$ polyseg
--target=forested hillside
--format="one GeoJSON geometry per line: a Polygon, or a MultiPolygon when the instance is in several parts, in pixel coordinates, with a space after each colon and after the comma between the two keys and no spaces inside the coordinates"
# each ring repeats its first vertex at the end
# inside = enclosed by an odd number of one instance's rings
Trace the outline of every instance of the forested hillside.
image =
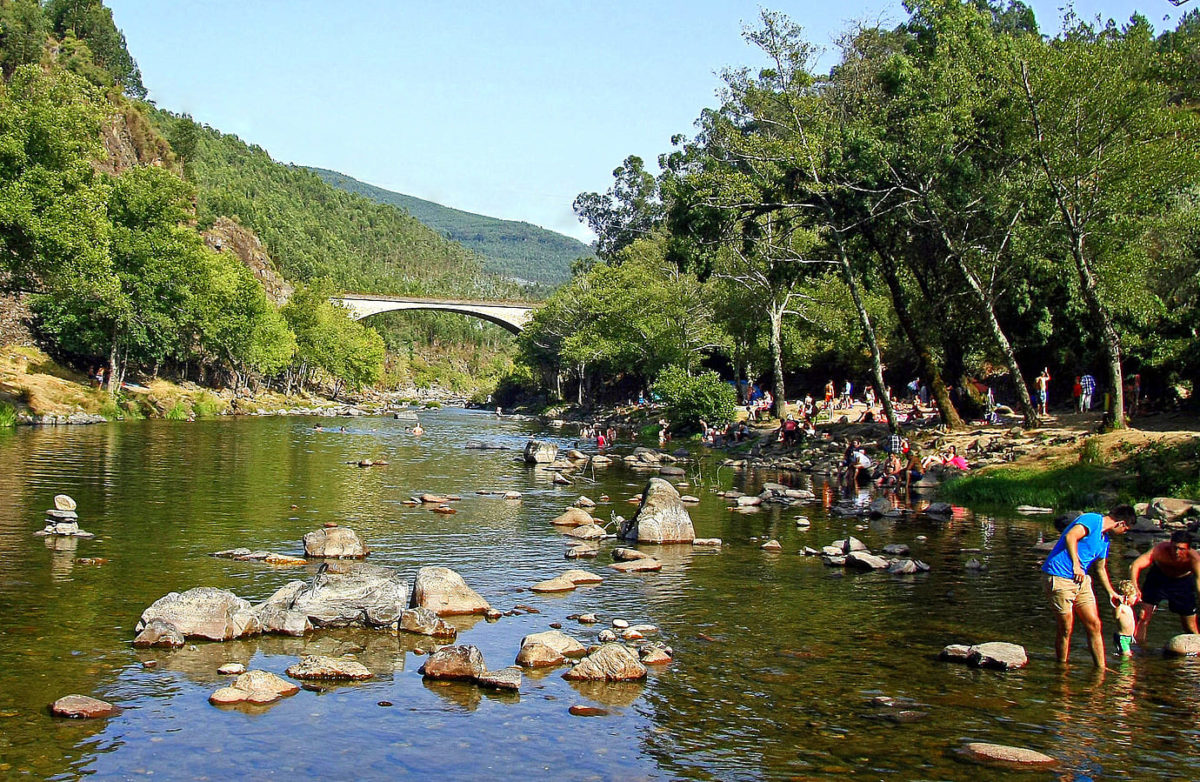
{"type": "Polygon", "coordinates": [[[475,252],[483,259],[485,270],[513,279],[556,286],[569,279],[572,262],[581,257],[594,257],[591,248],[576,239],[523,222],[505,220],[462,211],[411,196],[393,192],[360,181],[335,171],[310,167],[323,180],[340,189],[365,196],[375,202],[399,207],[448,238],[475,252]]]}
{"type": "Polygon", "coordinates": [[[479,257],[400,210],[330,186],[308,170],[275,162],[265,150],[183,116],[158,111],[154,120],[184,160],[187,177],[198,189],[198,217],[203,227],[222,215],[232,217],[253,230],[264,240],[274,260],[286,278],[306,282],[325,279],[341,290],[416,295],[455,295],[491,298],[518,296],[517,286],[485,273],[479,257]]]}

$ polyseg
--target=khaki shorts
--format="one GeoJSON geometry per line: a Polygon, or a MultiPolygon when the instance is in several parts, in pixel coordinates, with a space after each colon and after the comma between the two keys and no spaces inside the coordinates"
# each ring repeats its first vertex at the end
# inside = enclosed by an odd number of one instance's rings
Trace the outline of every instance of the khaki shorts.
{"type": "Polygon", "coordinates": [[[1077,584],[1071,579],[1046,574],[1044,581],[1046,593],[1057,613],[1061,615],[1067,615],[1072,613],[1074,607],[1085,607],[1096,603],[1090,575],[1085,575],[1082,584],[1077,584]]]}

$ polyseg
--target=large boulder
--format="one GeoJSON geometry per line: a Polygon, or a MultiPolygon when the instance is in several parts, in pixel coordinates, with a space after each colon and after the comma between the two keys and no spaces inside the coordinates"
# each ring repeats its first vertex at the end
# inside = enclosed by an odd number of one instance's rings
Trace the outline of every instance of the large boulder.
{"type": "Polygon", "coordinates": [[[417,574],[413,592],[412,605],[428,608],[440,616],[485,614],[491,607],[487,601],[467,585],[460,575],[446,567],[422,567],[417,574]]]}
{"type": "Polygon", "coordinates": [[[343,527],[331,527],[319,529],[304,535],[303,540],[306,556],[310,557],[331,558],[363,558],[370,552],[353,530],[343,527]]]}
{"type": "Polygon", "coordinates": [[[651,478],[642,492],[642,498],[637,511],[631,521],[622,525],[621,537],[641,543],[691,543],[695,537],[693,523],[675,487],[661,478],[651,478]]]}
{"type": "Polygon", "coordinates": [[[560,652],[549,646],[539,643],[527,643],[521,646],[515,661],[518,666],[525,668],[542,668],[559,666],[566,662],[566,657],[560,652]]]}
{"type": "Polygon", "coordinates": [[[622,645],[608,642],[585,657],[570,670],[563,674],[564,679],[575,681],[634,681],[644,679],[647,675],[647,669],[638,659],[636,655],[622,645]]]}
{"type": "Polygon", "coordinates": [[[1163,497],[1157,497],[1150,502],[1147,515],[1165,522],[1175,522],[1200,510],[1200,503],[1191,500],[1163,497]]]}
{"type": "Polygon", "coordinates": [[[418,671],[426,678],[444,680],[472,680],[485,674],[487,670],[482,653],[473,645],[443,647],[432,654],[418,671]]]}
{"type": "Polygon", "coordinates": [[[172,592],[158,600],[143,612],[135,629],[139,634],[153,621],[157,619],[172,625],[184,636],[220,641],[254,635],[260,632],[260,624],[252,612],[250,603],[228,591],[210,587],[197,587],[182,593],[172,592]]]}
{"type": "Polygon", "coordinates": [[[530,464],[551,463],[555,461],[558,451],[558,446],[549,442],[537,440],[529,440],[526,444],[523,453],[525,462],[530,464]]]}
{"type": "Polygon", "coordinates": [[[361,564],[343,572],[331,569],[319,574],[310,582],[297,591],[286,608],[304,614],[314,627],[339,627],[358,626],[395,628],[402,613],[409,604],[409,584],[391,569],[361,564]]]}

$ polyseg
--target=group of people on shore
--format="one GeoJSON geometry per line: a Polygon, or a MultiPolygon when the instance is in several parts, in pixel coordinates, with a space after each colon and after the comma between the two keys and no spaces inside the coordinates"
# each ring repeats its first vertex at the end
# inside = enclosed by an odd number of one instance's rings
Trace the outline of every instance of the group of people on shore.
{"type": "Polygon", "coordinates": [[[1056,658],[1064,664],[1068,659],[1070,642],[1076,620],[1083,625],[1094,665],[1105,668],[1105,646],[1099,609],[1093,589],[1093,574],[1105,591],[1117,625],[1114,641],[1118,654],[1123,657],[1131,656],[1133,644],[1144,645],[1150,622],[1160,603],[1167,601],[1168,609],[1179,616],[1183,632],[1197,634],[1197,594],[1200,590],[1200,553],[1193,549],[1190,534],[1186,529],[1173,532],[1169,540],[1158,543],[1130,564],[1129,577],[1114,588],[1107,571],[1107,559],[1112,535],[1124,535],[1136,522],[1136,513],[1130,505],[1118,505],[1107,513],[1082,513],[1066,527],[1042,566],[1045,591],[1056,615],[1056,658]]]}

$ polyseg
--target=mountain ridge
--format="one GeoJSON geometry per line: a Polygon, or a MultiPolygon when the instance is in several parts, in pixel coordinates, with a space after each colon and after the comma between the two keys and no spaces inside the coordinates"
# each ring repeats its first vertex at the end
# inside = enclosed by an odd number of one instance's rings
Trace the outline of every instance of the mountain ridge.
{"type": "Polygon", "coordinates": [[[589,246],[579,240],[524,221],[508,220],[470,212],[372,185],[340,172],[313,166],[298,166],[314,173],[333,187],[363,196],[373,201],[401,208],[425,225],[476,253],[484,262],[485,269],[521,282],[531,282],[554,286],[569,280],[571,263],[579,257],[589,257],[594,254],[589,246]]]}

